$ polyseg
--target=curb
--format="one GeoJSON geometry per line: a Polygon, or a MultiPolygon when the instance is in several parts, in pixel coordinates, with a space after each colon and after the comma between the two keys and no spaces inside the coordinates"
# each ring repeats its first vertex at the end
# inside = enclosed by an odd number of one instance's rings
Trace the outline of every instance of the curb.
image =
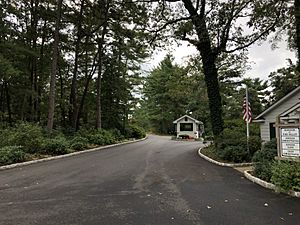
{"type": "Polygon", "coordinates": [[[148,137],[147,135],[146,137],[141,139],[120,143],[109,145],[98,147],[77,152],[70,153],[62,155],[57,156],[53,156],[46,158],[39,159],[35,160],[18,163],[8,165],[4,166],[0,166],[0,171],[14,168],[21,167],[28,165],[34,164],[42,162],[50,161],[69,157],[86,153],[107,149],[118,146],[134,143],[146,140],[148,137]]]}
{"type": "MultiPolygon", "coordinates": [[[[208,157],[201,153],[201,151],[203,148],[202,146],[200,149],[199,147],[198,154],[199,156],[208,161],[217,165],[225,167],[244,167],[251,166],[254,164],[252,163],[225,163],[219,162],[208,157]]],[[[208,146],[203,146],[206,147],[208,146]]]]}
{"type": "MultiPolygon", "coordinates": [[[[273,191],[278,191],[278,188],[273,184],[260,179],[250,174],[251,170],[248,170],[244,171],[244,176],[248,179],[254,183],[258,184],[259,185],[268,189],[275,190],[273,191]]],[[[290,195],[290,196],[300,198],[300,192],[298,192],[290,190],[291,191],[283,192],[284,193],[290,195]]]]}

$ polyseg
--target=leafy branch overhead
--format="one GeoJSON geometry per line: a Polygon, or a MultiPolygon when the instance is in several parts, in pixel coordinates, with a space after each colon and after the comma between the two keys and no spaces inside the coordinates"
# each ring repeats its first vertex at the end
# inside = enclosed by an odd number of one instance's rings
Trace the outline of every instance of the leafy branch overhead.
{"type": "Polygon", "coordinates": [[[154,20],[153,25],[156,29],[150,30],[155,33],[154,38],[164,34],[164,30],[168,36],[172,32],[173,37],[187,41],[196,46],[200,45],[205,35],[205,30],[207,30],[214,53],[218,54],[222,52],[231,53],[248,47],[257,41],[265,41],[269,34],[273,32],[284,24],[286,18],[290,17],[287,10],[290,5],[287,1],[255,1],[247,0],[219,1],[215,0],[211,1],[199,0],[195,1],[187,0],[170,1],[166,0],[164,1],[148,1],[151,2],[159,2],[152,19],[154,20]]]}

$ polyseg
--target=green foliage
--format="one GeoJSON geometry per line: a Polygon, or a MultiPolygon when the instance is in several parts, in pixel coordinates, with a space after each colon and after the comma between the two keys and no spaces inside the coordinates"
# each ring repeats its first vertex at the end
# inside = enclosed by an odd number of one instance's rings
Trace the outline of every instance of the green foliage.
{"type": "Polygon", "coordinates": [[[152,70],[145,80],[145,83],[143,91],[144,97],[140,103],[140,105],[133,114],[133,121],[141,127],[152,132],[160,134],[170,134],[174,132],[174,127],[172,122],[187,113],[193,117],[205,123],[206,132],[209,133],[211,127],[209,123],[209,107],[202,66],[199,62],[199,58],[191,58],[186,67],[180,66],[174,63],[174,59],[171,55],[167,55],[160,63],[159,66],[152,70]]]}
{"type": "Polygon", "coordinates": [[[254,172],[256,176],[264,180],[269,181],[270,181],[272,174],[272,164],[274,163],[274,159],[277,154],[277,148],[276,141],[275,139],[271,141],[264,144],[261,150],[257,151],[254,155],[252,159],[254,163],[254,172]]]}
{"type": "MultiPolygon", "coordinates": [[[[68,135],[79,129],[81,124],[89,124],[91,128],[95,126],[97,88],[95,76],[96,67],[101,67],[103,72],[101,78],[102,127],[106,129],[118,129],[123,130],[126,125],[129,115],[136,102],[134,92],[141,83],[140,74],[141,61],[149,56],[149,35],[145,28],[149,19],[146,5],[138,2],[125,2],[121,5],[115,0],[109,2],[85,0],[74,4],[70,2],[63,4],[63,11],[61,15],[61,23],[59,27],[59,46],[64,46],[64,51],[59,57],[59,74],[56,78],[58,83],[57,87],[54,127],[73,127],[68,135]],[[68,60],[66,56],[70,54],[74,56],[74,60],[68,60]],[[112,41],[108,41],[108,34],[112,41]],[[133,26],[125,26],[129,23],[133,26]],[[65,34],[63,30],[69,30],[65,34]],[[103,35],[103,39],[99,38],[103,35]],[[76,87],[74,91],[72,87],[76,87]]],[[[0,11],[0,89],[1,93],[0,126],[14,125],[16,121],[33,121],[45,125],[48,112],[49,86],[49,76],[53,59],[53,43],[55,26],[57,17],[58,1],[37,1],[33,4],[27,4],[28,0],[21,0],[16,4],[10,1],[0,1],[0,11]]]]}
{"type": "Polygon", "coordinates": [[[47,154],[54,155],[58,155],[65,154],[69,152],[68,147],[69,147],[69,143],[65,137],[57,136],[59,137],[45,139],[43,145],[43,151],[47,154]]]}
{"type": "MultiPolygon", "coordinates": [[[[2,129],[0,133],[0,164],[8,164],[16,162],[23,161],[26,153],[29,158],[33,155],[38,157],[44,154],[51,155],[59,155],[68,153],[72,150],[83,150],[89,147],[89,144],[100,145],[104,145],[113,144],[124,139],[124,137],[119,130],[113,129],[108,131],[106,130],[82,129],[76,133],[67,131],[68,135],[64,135],[60,130],[54,130],[50,133],[35,124],[27,123],[20,123],[17,127],[13,128],[2,129]],[[15,148],[14,144],[19,146],[15,148]]],[[[131,137],[136,137],[145,136],[143,130],[136,126],[129,126],[131,137]]]]}
{"type": "Polygon", "coordinates": [[[99,145],[107,145],[116,143],[116,139],[111,131],[106,131],[108,130],[100,129],[102,130],[98,130],[93,133],[88,135],[87,138],[89,141],[89,143],[99,145]]]}
{"type": "Polygon", "coordinates": [[[239,163],[244,162],[248,162],[252,159],[253,154],[261,148],[261,141],[259,137],[255,136],[249,138],[249,150],[248,152],[247,145],[247,139],[245,134],[240,132],[239,130],[231,130],[227,128],[222,132],[222,133],[215,141],[216,152],[218,156],[219,157],[223,160],[225,160],[231,162],[239,163]]]}
{"type": "Polygon", "coordinates": [[[271,181],[278,187],[283,190],[287,191],[289,190],[300,191],[300,163],[298,162],[294,162],[280,161],[273,164],[271,170],[272,168],[272,174],[271,181]]]}
{"type": "Polygon", "coordinates": [[[260,137],[258,136],[250,136],[248,140],[248,145],[250,157],[252,158],[252,157],[257,151],[261,149],[262,145],[262,141],[260,137]]]}
{"type": "Polygon", "coordinates": [[[36,153],[40,151],[42,146],[43,138],[42,128],[35,124],[27,123],[19,123],[15,128],[7,129],[2,132],[1,133],[0,137],[1,141],[3,141],[0,146],[12,146],[10,145],[22,146],[22,148],[25,152],[30,153],[36,153]]]}
{"type": "Polygon", "coordinates": [[[121,141],[125,139],[124,135],[122,134],[120,130],[117,129],[114,129],[110,130],[110,131],[114,137],[117,141],[121,141]]]}
{"type": "Polygon", "coordinates": [[[269,101],[269,105],[277,101],[286,95],[294,89],[300,86],[300,72],[298,71],[297,70],[297,66],[293,64],[291,60],[289,60],[289,66],[287,67],[281,68],[279,69],[275,72],[270,73],[269,78],[269,82],[270,80],[269,86],[273,87],[272,91],[272,95],[270,95],[271,99],[271,101],[269,101]]]}
{"type": "Polygon", "coordinates": [[[70,148],[76,150],[82,150],[87,148],[88,146],[88,139],[80,136],[75,136],[70,142],[70,148]]]}
{"type": "Polygon", "coordinates": [[[0,148],[0,165],[4,165],[9,164],[21,162],[25,160],[25,154],[21,147],[19,146],[8,146],[0,148]]]}
{"type": "MultiPolygon", "coordinates": [[[[242,116],[241,119],[236,119],[224,120],[224,128],[227,129],[235,130],[245,135],[246,133],[246,125],[245,121],[242,120],[242,116]]],[[[256,123],[250,123],[250,127],[249,128],[251,137],[252,136],[260,136],[260,129],[258,124],[256,123]]]]}
{"type": "Polygon", "coordinates": [[[126,137],[129,138],[134,138],[138,139],[143,138],[147,135],[146,134],[143,128],[140,127],[136,125],[129,125],[126,131],[126,137]]]}

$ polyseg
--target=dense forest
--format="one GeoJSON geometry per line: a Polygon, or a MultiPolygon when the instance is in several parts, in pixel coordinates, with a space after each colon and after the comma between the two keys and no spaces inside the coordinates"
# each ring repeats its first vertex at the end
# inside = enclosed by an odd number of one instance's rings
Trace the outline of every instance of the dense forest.
{"type": "Polygon", "coordinates": [[[0,118],[2,126],[12,125],[16,122],[21,121],[37,122],[44,126],[48,123],[48,129],[61,126],[76,130],[82,125],[98,128],[116,128],[122,131],[126,125],[130,111],[135,102],[132,91],[140,82],[140,63],[149,53],[148,45],[146,41],[147,35],[144,30],[147,23],[146,8],[142,4],[125,3],[121,1],[67,1],[19,0],[17,1],[1,1],[1,32],[0,43],[1,51],[0,58],[1,70],[0,74],[1,112],[0,118]]]}
{"type": "Polygon", "coordinates": [[[60,129],[76,132],[81,128],[116,129],[125,135],[128,125],[134,123],[156,133],[170,133],[172,129],[172,121],[182,115],[187,113],[204,122],[210,133],[216,136],[222,132],[224,120],[241,118],[244,87],[242,83],[249,85],[250,97],[254,115],[260,113],[264,107],[281,97],[299,84],[299,66],[290,62],[290,66],[271,73],[268,82],[257,79],[244,79],[243,75],[248,66],[247,48],[257,42],[271,40],[275,46],[277,41],[288,41],[290,48],[299,52],[298,41],[299,8],[298,1],[248,1],[244,0],[230,1],[204,1],[180,0],[176,1],[92,0],[0,0],[0,124],[2,128],[13,127],[23,121],[30,122],[45,127],[50,131],[60,129]],[[143,62],[149,59],[154,49],[161,49],[175,42],[186,41],[195,46],[199,53],[197,57],[189,59],[184,66],[175,64],[171,55],[167,55],[163,61],[147,75],[142,69],[143,62]]]}

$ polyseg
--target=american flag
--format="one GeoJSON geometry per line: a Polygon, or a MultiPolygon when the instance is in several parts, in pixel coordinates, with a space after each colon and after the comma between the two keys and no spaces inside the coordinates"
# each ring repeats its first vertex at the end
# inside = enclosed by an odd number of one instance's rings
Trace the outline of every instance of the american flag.
{"type": "Polygon", "coordinates": [[[246,97],[244,98],[243,107],[243,120],[246,122],[251,123],[252,119],[252,115],[250,103],[248,100],[248,106],[247,103],[246,97]]]}

